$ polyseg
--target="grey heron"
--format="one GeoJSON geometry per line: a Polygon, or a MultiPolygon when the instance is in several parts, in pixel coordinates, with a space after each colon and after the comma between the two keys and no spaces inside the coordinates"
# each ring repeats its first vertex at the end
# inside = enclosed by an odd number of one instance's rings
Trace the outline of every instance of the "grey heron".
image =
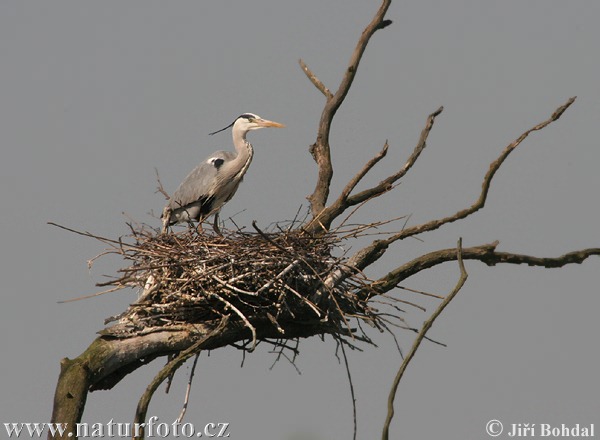
{"type": "Polygon", "coordinates": [[[285,127],[277,122],[267,120],[251,113],[244,113],[228,126],[209,135],[213,135],[232,127],[233,142],[236,152],[224,151],[218,151],[212,154],[188,174],[171,197],[163,212],[163,232],[166,232],[168,226],[179,223],[197,221],[199,230],[204,219],[214,214],[213,228],[219,235],[218,219],[219,211],[234,195],[253,158],[253,147],[246,139],[246,135],[249,131],[269,127],[285,127]]]}

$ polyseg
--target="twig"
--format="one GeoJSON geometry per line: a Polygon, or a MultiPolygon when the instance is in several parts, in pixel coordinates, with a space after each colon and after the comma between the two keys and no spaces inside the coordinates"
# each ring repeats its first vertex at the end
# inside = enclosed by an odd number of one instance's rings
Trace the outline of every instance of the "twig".
{"type": "Polygon", "coordinates": [[[357,436],[357,418],[356,399],[352,379],[348,361],[344,346],[344,340],[338,339],[341,349],[344,360],[345,367],[349,383],[352,402],[353,414],[353,440],[356,440],[357,436]]]}
{"type": "Polygon", "coordinates": [[[316,88],[323,93],[327,99],[332,99],[333,95],[330,91],[316,76],[308,67],[302,59],[299,59],[299,63],[303,71],[316,88]]]}
{"type": "MultiPolygon", "coordinates": [[[[332,221],[344,212],[347,208],[351,206],[348,201],[350,193],[369,170],[386,155],[389,147],[386,139],[384,147],[379,153],[368,161],[363,167],[350,181],[342,191],[337,200],[330,206],[322,210],[320,214],[308,224],[305,230],[315,233],[319,231],[324,232],[329,231],[332,221]]],[[[370,200],[370,197],[360,202],[356,208],[352,210],[340,224],[338,228],[344,226],[349,219],[356,212],[370,200]]],[[[370,224],[365,227],[371,227],[370,224]]]]}
{"type": "Polygon", "coordinates": [[[426,147],[427,143],[426,142],[435,122],[435,118],[443,112],[443,106],[442,106],[428,116],[425,126],[422,131],[419,139],[412,153],[407,160],[402,168],[396,173],[386,178],[376,186],[354,195],[348,199],[348,204],[351,206],[359,203],[363,201],[382,194],[390,189],[394,183],[404,176],[414,165],[422,152],[426,147]]]}
{"type": "Polygon", "coordinates": [[[159,175],[158,169],[155,166],[154,171],[155,169],[156,178],[158,186],[157,187],[156,192],[160,192],[164,196],[167,201],[171,199],[169,195],[164,188],[159,175]]]}
{"type": "Polygon", "coordinates": [[[527,130],[505,148],[497,159],[491,163],[488,171],[483,180],[481,192],[478,199],[468,208],[461,210],[450,216],[441,219],[435,220],[409,228],[387,239],[386,241],[388,245],[394,242],[423,232],[435,230],[441,226],[464,218],[476,212],[485,206],[489,189],[493,178],[496,173],[505,160],[516,147],[520,145],[532,132],[541,130],[553,122],[559,119],[562,115],[575,101],[576,97],[572,97],[564,104],[555,110],[549,119],[542,122],[527,130]]]}
{"type": "Polygon", "coordinates": [[[184,399],[184,403],[181,411],[177,419],[177,423],[181,423],[186,412],[188,406],[191,389],[192,382],[196,367],[200,354],[200,352],[197,352],[191,369],[189,378],[184,399]]]}
{"type": "Polygon", "coordinates": [[[397,287],[403,290],[409,291],[410,292],[417,293],[422,295],[431,297],[439,299],[443,299],[444,298],[440,295],[435,294],[423,291],[410,288],[398,285],[397,287]]]}
{"type": "Polygon", "coordinates": [[[213,274],[212,278],[220,284],[222,285],[228,289],[234,292],[243,294],[245,295],[256,296],[260,293],[258,292],[252,292],[240,289],[222,280],[217,276],[213,274]]]}
{"type": "Polygon", "coordinates": [[[459,239],[456,251],[456,256],[460,270],[460,277],[455,287],[432,314],[424,323],[421,330],[418,334],[410,350],[404,359],[399,369],[393,382],[391,390],[388,399],[388,410],[386,419],[384,425],[382,436],[382,440],[389,440],[389,429],[391,421],[394,415],[394,401],[400,381],[408,365],[414,356],[426,334],[437,318],[445,308],[453,299],[463,286],[468,277],[462,258],[462,239],[459,239]]]}
{"type": "Polygon", "coordinates": [[[268,235],[259,228],[255,220],[252,223],[253,228],[258,232],[260,236],[277,248],[282,251],[288,254],[290,254],[289,250],[286,249],[278,243],[277,243],[271,239],[268,235]]]}
{"type": "Polygon", "coordinates": [[[360,250],[349,259],[348,266],[358,269],[363,269],[376,261],[384,255],[388,247],[395,242],[419,234],[437,229],[443,225],[465,218],[482,208],[485,204],[492,179],[509,154],[533,132],[540,130],[559,119],[562,114],[572,105],[576,98],[574,96],[554,111],[550,118],[538,124],[526,131],[507,146],[496,160],[491,163],[489,169],[484,178],[482,185],[482,190],[478,199],[468,208],[461,210],[450,216],[440,219],[438,219],[405,229],[399,233],[385,239],[377,240],[373,242],[368,246],[360,250]]]}
{"type": "Polygon", "coordinates": [[[125,246],[131,248],[136,248],[137,246],[129,244],[122,243],[121,241],[108,238],[96,235],[86,231],[79,231],[50,221],[46,224],[51,225],[70,232],[87,237],[92,238],[105,243],[112,245],[125,246]]]}
{"type": "Polygon", "coordinates": [[[212,292],[207,292],[209,296],[210,296],[225,304],[229,308],[235,312],[241,319],[246,327],[251,331],[252,337],[252,346],[250,350],[251,352],[255,349],[257,341],[257,336],[255,327],[253,326],[242,312],[230,302],[226,300],[220,296],[212,292]]]}
{"type": "Polygon", "coordinates": [[[442,106],[428,116],[425,126],[422,131],[419,139],[412,153],[403,166],[398,172],[389,176],[374,187],[365,190],[353,195],[349,195],[355,186],[374,165],[385,156],[388,146],[387,140],[382,151],[368,162],[359,173],[353,177],[344,189],[336,201],[326,208],[321,211],[317,218],[320,223],[318,225],[313,222],[308,225],[307,229],[316,232],[320,226],[328,230],[332,222],[348,208],[352,206],[362,204],[371,199],[377,197],[394,188],[394,183],[403,177],[413,166],[426,146],[426,142],[435,122],[435,118],[444,110],[442,106]]]}
{"type": "Polygon", "coordinates": [[[56,302],[60,304],[61,304],[78,301],[81,300],[88,299],[102,295],[108,293],[114,292],[122,289],[126,287],[128,287],[124,285],[117,285],[115,287],[98,292],[91,294],[77,297],[64,300],[60,300],[56,302]]]}
{"type": "Polygon", "coordinates": [[[216,328],[185,350],[163,367],[150,383],[141,397],[138,403],[134,420],[140,427],[139,436],[134,436],[134,440],[143,440],[145,436],[144,425],[148,407],[153,395],[160,384],[179,368],[187,359],[196,354],[211,340],[222,332],[226,327],[229,320],[226,315],[216,328]]]}
{"type": "Polygon", "coordinates": [[[346,201],[348,197],[357,185],[362,179],[379,161],[385,157],[389,148],[387,139],[381,151],[367,162],[363,167],[348,183],[344,188],[341,193],[338,200],[342,201],[346,201]]]}
{"type": "Polygon", "coordinates": [[[284,284],[283,287],[299,298],[302,301],[308,305],[315,313],[319,318],[323,316],[322,315],[317,306],[313,303],[307,298],[303,296],[295,290],[286,284],[284,284]]]}
{"type": "MultiPolygon", "coordinates": [[[[489,266],[494,266],[499,263],[516,264],[524,264],[549,268],[557,268],[569,264],[580,264],[591,256],[600,256],[600,248],[591,248],[570,252],[558,257],[541,257],[505,252],[496,252],[497,241],[490,244],[466,248],[461,250],[462,258],[466,260],[477,260],[489,266]]],[[[435,251],[422,255],[399,267],[357,292],[357,296],[362,299],[367,299],[376,294],[380,295],[396,287],[402,281],[418,273],[443,263],[456,260],[456,254],[452,248],[435,251]]]]}
{"type": "Polygon", "coordinates": [[[300,262],[300,260],[296,259],[285,268],[273,278],[272,278],[260,288],[258,290],[255,294],[255,295],[259,295],[264,291],[273,285],[276,281],[280,279],[286,275],[297,266],[300,262]]]}
{"type": "Polygon", "coordinates": [[[308,197],[313,217],[317,217],[324,208],[328,198],[333,171],[331,160],[329,141],[330,129],[333,118],[344,100],[352,84],[365,49],[371,37],[377,30],[382,29],[392,22],[384,18],[392,0],[384,0],[375,16],[363,31],[351,56],[348,66],[337,90],[333,96],[328,97],[321,115],[316,142],[311,146],[310,151],[318,166],[318,176],[316,186],[312,194],[308,197]]]}

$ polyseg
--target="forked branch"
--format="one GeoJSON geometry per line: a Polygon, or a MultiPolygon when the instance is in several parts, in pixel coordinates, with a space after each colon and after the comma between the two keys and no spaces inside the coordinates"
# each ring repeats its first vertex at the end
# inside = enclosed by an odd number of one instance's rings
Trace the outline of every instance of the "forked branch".
{"type": "Polygon", "coordinates": [[[425,126],[422,131],[419,139],[411,155],[400,170],[396,173],[388,177],[374,187],[363,191],[348,198],[347,202],[349,206],[355,205],[369,199],[380,195],[388,191],[393,188],[393,184],[404,176],[413,166],[426,146],[427,139],[435,121],[435,118],[443,111],[443,107],[441,107],[428,116],[425,126]]]}
{"type": "Polygon", "coordinates": [[[136,426],[141,426],[140,430],[133,435],[134,440],[144,439],[144,425],[149,404],[153,395],[160,384],[169,377],[189,358],[197,354],[205,347],[209,344],[211,340],[221,334],[227,325],[229,319],[226,315],[216,328],[207,334],[166,364],[147,387],[139,401],[136,411],[135,418],[136,426]]]}
{"type": "Polygon", "coordinates": [[[394,402],[396,393],[401,379],[409,363],[410,363],[424,338],[436,319],[453,299],[463,286],[468,277],[463,261],[462,250],[462,239],[459,239],[455,253],[455,257],[459,263],[460,277],[455,287],[447,296],[444,300],[424,323],[413,343],[412,347],[404,359],[395,377],[388,399],[388,410],[382,434],[382,440],[389,440],[389,427],[394,414],[394,402]]]}
{"type": "Polygon", "coordinates": [[[487,172],[483,180],[481,192],[477,200],[469,207],[461,210],[452,215],[407,228],[402,231],[387,238],[374,241],[368,246],[360,250],[350,258],[348,263],[349,271],[348,276],[353,270],[362,270],[366,267],[372,264],[384,255],[388,247],[394,242],[426,232],[435,230],[446,224],[465,218],[483,208],[486,202],[488,193],[493,177],[509,155],[513,151],[533,132],[544,128],[561,117],[564,112],[572,105],[577,97],[572,97],[564,104],[557,108],[549,118],[524,132],[504,149],[498,158],[491,163],[487,172]]]}
{"type": "Polygon", "coordinates": [[[422,131],[419,139],[412,153],[400,170],[384,179],[375,186],[362,191],[353,195],[350,194],[362,179],[372,168],[376,164],[385,157],[389,147],[387,141],[381,151],[366,163],[363,167],[347,184],[336,201],[321,211],[321,213],[305,228],[314,233],[318,232],[320,228],[324,232],[329,229],[333,221],[349,208],[381,195],[389,191],[394,188],[394,184],[406,174],[413,166],[426,146],[428,137],[437,116],[443,111],[443,107],[441,107],[428,116],[425,126],[422,131]]]}
{"type": "MultiPolygon", "coordinates": [[[[355,340],[369,342],[369,338],[354,332],[348,323],[347,316],[368,322],[375,322],[374,315],[356,312],[370,309],[367,302],[394,289],[404,280],[420,272],[449,261],[458,261],[461,273],[459,282],[425,323],[396,376],[390,397],[383,438],[387,440],[397,386],[406,368],[434,321],[462,287],[467,277],[464,260],[477,260],[491,266],[499,263],[524,264],[551,268],[584,261],[592,255],[600,255],[600,248],[590,248],[556,257],[546,258],[496,251],[499,242],[462,249],[462,241],[454,248],[435,251],[411,260],[371,283],[366,277],[349,278],[376,262],[394,242],[439,228],[443,225],[465,218],[484,207],[493,177],[510,153],[534,131],[540,130],[558,119],[576,98],[571,98],[554,112],[550,118],[526,131],[505,148],[486,173],[478,199],[470,206],[446,217],[410,227],[372,242],[345,261],[338,261],[331,258],[332,241],[323,247],[327,269],[315,270],[316,257],[307,262],[304,251],[298,256],[289,252],[290,243],[276,241],[284,235],[264,233],[253,223],[263,243],[267,243],[270,260],[261,267],[273,271],[272,262],[281,263],[281,255],[291,258],[276,273],[250,288],[236,282],[248,279],[255,280],[260,266],[253,256],[251,269],[230,273],[233,266],[242,264],[231,257],[231,249],[258,249],[252,235],[248,234],[228,248],[226,264],[219,260],[225,241],[214,242],[214,273],[206,270],[206,258],[198,264],[198,249],[211,246],[197,246],[206,236],[189,236],[186,248],[168,256],[168,263],[154,264],[171,239],[179,246],[182,242],[178,237],[167,235],[150,236],[159,244],[157,248],[135,246],[85,233],[75,232],[96,238],[120,251],[125,256],[138,251],[148,265],[139,265],[116,280],[117,284],[138,281],[130,274],[142,270],[156,270],[151,275],[139,278],[147,281],[141,297],[136,304],[135,315],[146,301],[152,302],[157,290],[154,275],[172,269],[176,276],[165,276],[163,280],[181,280],[179,273],[182,268],[193,274],[185,282],[204,276],[211,279],[187,295],[195,305],[218,304],[207,308],[193,308],[209,314],[167,325],[154,326],[148,325],[137,333],[131,333],[131,322],[125,319],[106,330],[75,360],[64,359],[56,390],[52,421],[67,423],[71,427],[81,420],[88,392],[98,389],[109,389],[138,368],[161,356],[179,354],[159,372],[139,401],[135,421],[144,422],[150,400],[157,387],[190,357],[202,350],[234,346],[250,352],[257,342],[292,340],[331,333],[344,344],[342,337],[351,337],[355,340]],[[268,299],[267,294],[281,288],[276,301],[266,305],[278,307],[277,313],[252,316],[242,311],[268,309],[257,301],[268,299]],[[237,297],[237,302],[206,292],[207,286],[213,285],[224,290],[227,298],[237,297]],[[341,309],[342,300],[352,306],[350,313],[341,309]],[[297,271],[292,283],[284,281],[297,271]],[[279,310],[285,310],[285,320],[280,317],[279,310]],[[240,348],[240,341],[251,341],[240,348]],[[342,295],[339,302],[333,294],[342,295]]],[[[403,167],[374,186],[354,194],[359,182],[387,155],[388,143],[358,171],[331,205],[327,206],[333,171],[329,140],[332,121],[350,89],[365,49],[374,33],[391,24],[384,18],[392,0],[382,0],[379,9],[358,40],[337,90],[333,94],[300,59],[300,66],[313,85],[324,95],[326,100],[320,119],[316,140],[309,150],[318,166],[318,177],[314,191],[309,197],[313,221],[297,234],[299,242],[310,236],[303,231],[319,234],[329,231],[333,222],[350,207],[364,203],[391,190],[414,165],[426,146],[427,139],[441,108],[430,114],[415,148],[403,167]]],[[[180,289],[169,289],[161,284],[164,293],[155,297],[161,301],[180,289]]],[[[158,192],[168,196],[157,174],[158,192]]],[[[319,239],[337,238],[336,233],[318,235],[319,239]]],[[[71,431],[57,438],[74,438],[71,431]]],[[[313,242],[303,250],[316,248],[313,242]]],[[[164,318],[164,306],[159,317],[164,318]]]]}
{"type": "MultiPolygon", "coordinates": [[[[526,264],[530,266],[535,266],[549,268],[558,268],[570,264],[581,264],[588,258],[592,256],[600,256],[600,248],[591,248],[570,252],[557,257],[538,257],[529,255],[506,252],[497,252],[498,241],[492,243],[468,248],[463,248],[461,252],[463,260],[477,260],[491,267],[501,263],[516,264],[526,264]]],[[[428,253],[414,259],[388,273],[359,291],[357,295],[363,299],[367,299],[387,292],[397,287],[399,283],[418,273],[446,262],[457,260],[456,249],[449,248],[428,253]]]]}
{"type": "Polygon", "coordinates": [[[303,70],[314,86],[325,95],[327,100],[321,115],[316,142],[311,146],[310,151],[318,166],[318,175],[316,187],[313,192],[308,198],[310,202],[313,217],[317,217],[325,207],[328,198],[333,171],[330,152],[329,137],[332,120],[345,98],[351,86],[357,71],[362,56],[371,37],[377,30],[382,29],[392,23],[384,18],[392,0],[383,0],[382,4],[374,17],[363,31],[352,54],[344,75],[336,92],[332,94],[308,68],[301,59],[300,64],[303,70]]]}
{"type": "Polygon", "coordinates": [[[560,118],[565,111],[572,105],[577,97],[572,97],[567,102],[556,109],[548,119],[536,125],[523,133],[506,147],[497,159],[491,163],[489,169],[484,178],[482,185],[482,189],[478,199],[468,208],[461,210],[450,216],[441,219],[435,220],[409,228],[387,239],[388,245],[395,241],[404,239],[408,237],[437,229],[443,225],[465,218],[483,208],[486,202],[489,189],[494,176],[507,157],[534,131],[539,131],[560,118]]]}
{"type": "Polygon", "coordinates": [[[299,61],[300,66],[307,77],[319,91],[321,91],[325,97],[329,100],[329,99],[333,98],[333,95],[330,91],[309,68],[301,58],[299,61]]]}

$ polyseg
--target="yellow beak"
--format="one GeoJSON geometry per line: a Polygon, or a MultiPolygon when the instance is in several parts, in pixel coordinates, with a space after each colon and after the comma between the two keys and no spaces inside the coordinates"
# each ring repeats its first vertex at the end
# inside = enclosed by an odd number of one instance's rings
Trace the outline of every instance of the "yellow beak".
{"type": "Polygon", "coordinates": [[[262,119],[255,121],[260,127],[266,127],[283,128],[286,126],[285,125],[280,123],[268,120],[262,119]]]}

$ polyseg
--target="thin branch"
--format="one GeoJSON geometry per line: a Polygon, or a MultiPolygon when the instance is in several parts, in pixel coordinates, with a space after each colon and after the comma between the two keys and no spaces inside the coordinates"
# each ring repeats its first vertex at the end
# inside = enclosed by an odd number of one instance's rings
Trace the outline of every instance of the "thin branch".
{"type": "Polygon", "coordinates": [[[307,77],[313,84],[317,89],[323,93],[328,100],[334,96],[330,91],[316,76],[308,67],[302,59],[299,59],[299,63],[303,71],[307,77]]]}
{"type": "Polygon", "coordinates": [[[344,339],[338,339],[344,360],[345,367],[349,383],[352,402],[353,414],[353,440],[356,440],[357,436],[357,417],[356,400],[349,364],[345,350],[344,345],[344,339]]]}
{"type": "Polygon", "coordinates": [[[347,68],[338,89],[334,95],[327,98],[320,120],[316,142],[310,147],[310,151],[318,166],[318,175],[316,187],[308,199],[310,203],[313,217],[317,217],[325,207],[328,198],[333,171],[330,152],[329,137],[332,120],[345,98],[352,84],[365,49],[370,39],[375,32],[391,24],[390,20],[383,20],[392,0],[383,0],[382,4],[374,17],[364,30],[352,54],[347,68]]]}
{"type": "Polygon", "coordinates": [[[388,411],[382,434],[382,440],[389,440],[389,427],[394,414],[394,402],[398,386],[403,375],[408,365],[411,361],[424,338],[436,319],[453,299],[463,286],[468,277],[462,258],[462,239],[459,239],[455,253],[459,264],[460,272],[460,277],[455,287],[448,295],[445,299],[424,323],[413,344],[403,361],[396,375],[388,399],[388,411]]]}
{"type": "Polygon", "coordinates": [[[266,290],[271,287],[271,285],[277,281],[285,276],[292,270],[301,262],[298,258],[291,263],[282,271],[272,278],[260,288],[256,291],[255,295],[259,295],[266,290]]]}
{"type": "Polygon", "coordinates": [[[143,440],[145,435],[143,425],[145,421],[149,404],[153,395],[160,384],[178,369],[187,359],[196,354],[213,338],[221,333],[226,327],[229,320],[226,315],[221,321],[217,327],[184,351],[164,366],[147,387],[140,399],[137,407],[134,421],[141,427],[139,435],[134,436],[134,440],[143,440]]]}
{"type": "Polygon", "coordinates": [[[197,352],[190,373],[184,399],[184,403],[181,411],[177,419],[177,423],[181,423],[186,412],[187,411],[193,378],[198,360],[199,358],[200,352],[197,352]]]}
{"type": "Polygon", "coordinates": [[[361,192],[349,198],[348,203],[350,206],[355,205],[363,201],[382,194],[390,190],[393,184],[405,175],[413,166],[426,146],[426,142],[427,140],[436,118],[443,110],[443,106],[442,106],[428,116],[425,126],[422,131],[419,139],[411,155],[401,169],[396,173],[385,179],[376,186],[361,192]]]}
{"type": "Polygon", "coordinates": [[[389,146],[387,139],[381,151],[375,156],[368,161],[363,167],[348,183],[342,191],[338,199],[339,202],[343,202],[347,201],[348,197],[356,186],[369,171],[382,159],[386,156],[389,146]]]}
{"type": "Polygon", "coordinates": [[[157,182],[157,187],[156,192],[160,192],[164,196],[167,201],[171,198],[164,188],[159,175],[158,169],[156,167],[154,168],[157,182]]]}
{"type": "Polygon", "coordinates": [[[213,274],[212,278],[220,284],[233,292],[240,293],[245,295],[256,296],[258,295],[258,292],[252,292],[241,289],[234,286],[222,280],[217,276],[213,274]]]}
{"type": "MultiPolygon", "coordinates": [[[[443,225],[454,222],[469,216],[484,207],[492,179],[509,154],[533,132],[544,128],[561,117],[564,112],[572,105],[577,97],[572,97],[567,102],[556,109],[553,113],[550,118],[540,123],[526,131],[506,147],[497,159],[491,163],[488,171],[485,176],[482,185],[482,189],[479,198],[468,208],[461,210],[450,216],[440,219],[438,219],[405,229],[400,232],[385,239],[373,241],[370,245],[360,250],[348,260],[348,267],[354,267],[359,271],[378,260],[382,256],[384,255],[389,245],[397,241],[423,233],[437,229],[443,225]]],[[[349,273],[344,276],[349,276],[349,273]]]]}
{"type": "Polygon", "coordinates": [[[257,222],[253,219],[252,225],[253,227],[259,234],[263,239],[271,244],[283,252],[284,252],[291,255],[289,251],[279,244],[274,241],[264,232],[258,227],[257,222]]]}
{"type": "Polygon", "coordinates": [[[95,292],[95,293],[68,299],[64,300],[60,300],[56,302],[60,304],[61,304],[78,301],[91,298],[121,290],[126,287],[124,286],[118,285],[120,286],[113,287],[99,292],[95,292]]]}
{"type": "Polygon", "coordinates": [[[85,231],[80,231],[49,221],[47,224],[76,234],[95,239],[115,247],[115,248],[119,247],[123,247],[123,246],[131,248],[136,248],[137,246],[129,244],[124,243],[118,240],[111,239],[93,234],[89,232],[85,231]]]}
{"type": "Polygon", "coordinates": [[[282,286],[288,291],[294,295],[300,300],[303,302],[320,318],[322,317],[322,313],[321,312],[316,305],[312,303],[309,299],[303,296],[298,292],[286,284],[282,286]]]}
{"type": "Polygon", "coordinates": [[[443,110],[442,106],[428,116],[425,126],[422,131],[419,139],[412,153],[403,166],[398,172],[389,176],[374,187],[364,190],[354,195],[350,195],[351,192],[369,170],[386,155],[388,147],[388,142],[386,141],[384,148],[363,167],[349,182],[343,190],[337,200],[328,207],[322,210],[320,214],[305,228],[315,233],[320,229],[328,230],[332,222],[348,208],[355,205],[366,202],[372,198],[377,197],[389,191],[394,188],[394,183],[403,177],[413,166],[426,146],[427,139],[433,127],[436,118],[443,110]]]}
{"type": "MultiPolygon", "coordinates": [[[[591,256],[600,256],[600,248],[591,248],[570,252],[557,257],[541,257],[505,252],[497,252],[498,241],[489,244],[461,249],[461,253],[464,260],[476,260],[491,266],[501,263],[514,264],[524,264],[548,268],[558,268],[570,264],[580,264],[591,256]]],[[[418,257],[390,272],[359,291],[356,295],[362,299],[367,299],[375,295],[381,295],[397,287],[400,282],[418,273],[443,263],[456,260],[455,249],[450,248],[436,251],[418,257]]]]}
{"type": "Polygon", "coordinates": [[[235,306],[230,302],[218,295],[214,293],[210,292],[205,292],[210,296],[225,304],[226,308],[228,308],[238,315],[238,316],[243,322],[246,327],[250,330],[252,337],[252,348],[248,351],[252,351],[255,349],[257,342],[257,335],[255,327],[254,327],[243,313],[235,306]]]}
{"type": "MultiPolygon", "coordinates": [[[[314,217],[309,224],[303,228],[310,233],[316,233],[325,232],[329,230],[333,220],[343,213],[350,205],[348,203],[348,197],[352,191],[359,182],[372,168],[377,163],[386,156],[389,146],[386,139],[383,149],[375,156],[368,161],[363,167],[348,183],[341,193],[337,200],[331,205],[322,210],[317,217],[314,217]]],[[[363,205],[361,204],[350,213],[342,223],[342,225],[363,205]]],[[[368,199],[362,203],[366,203],[368,199]]]]}
{"type": "Polygon", "coordinates": [[[406,229],[398,234],[393,236],[386,240],[388,244],[421,233],[437,229],[443,225],[449,223],[465,218],[483,208],[485,204],[492,179],[500,167],[513,150],[523,142],[532,132],[541,130],[553,122],[559,119],[562,115],[575,101],[576,97],[572,97],[564,104],[555,110],[550,118],[538,124],[526,131],[506,147],[497,159],[491,163],[489,169],[484,178],[482,185],[482,189],[478,199],[468,208],[461,210],[450,216],[440,219],[432,221],[406,229]]]}
{"type": "Polygon", "coordinates": [[[397,287],[400,289],[415,293],[421,294],[422,295],[431,297],[439,299],[443,299],[443,297],[439,295],[428,292],[423,291],[410,288],[403,286],[398,285],[397,287]]]}
{"type": "Polygon", "coordinates": [[[537,257],[528,255],[503,252],[497,252],[480,260],[489,266],[494,266],[499,263],[522,264],[526,264],[530,266],[539,266],[547,268],[557,268],[562,267],[567,264],[580,264],[591,256],[600,256],[600,248],[590,248],[571,252],[558,257],[537,257]]]}

